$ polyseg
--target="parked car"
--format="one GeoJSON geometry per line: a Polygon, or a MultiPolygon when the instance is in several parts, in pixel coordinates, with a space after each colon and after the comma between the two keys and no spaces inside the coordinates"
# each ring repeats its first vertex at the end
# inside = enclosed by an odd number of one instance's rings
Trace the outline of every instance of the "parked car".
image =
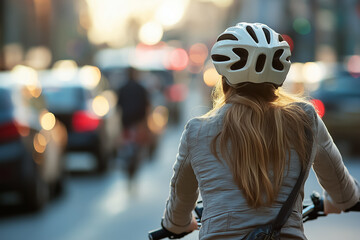
{"type": "Polygon", "coordinates": [[[64,169],[63,154],[66,142],[66,133],[64,125],[54,117],[54,115],[46,109],[45,101],[41,95],[41,88],[31,88],[16,80],[12,72],[0,72],[0,194],[5,194],[11,192],[16,193],[27,207],[32,210],[39,210],[46,204],[52,194],[57,194],[62,190],[64,178],[64,169]]]}
{"type": "Polygon", "coordinates": [[[318,110],[319,113],[335,141],[345,141],[351,145],[353,150],[359,149],[360,145],[360,75],[352,74],[346,71],[339,71],[332,77],[321,81],[320,86],[317,90],[311,93],[312,100],[318,110]]]}
{"type": "Polygon", "coordinates": [[[107,170],[110,160],[116,155],[118,140],[121,130],[121,125],[120,114],[116,107],[116,94],[108,88],[108,84],[106,80],[103,76],[99,75],[99,70],[95,67],[87,66],[84,68],[73,69],[69,79],[63,78],[70,75],[64,74],[63,70],[50,70],[41,72],[40,77],[43,88],[43,94],[46,100],[48,109],[59,119],[64,123],[67,130],[68,137],[67,152],[82,151],[92,153],[96,158],[98,172],[103,172],[107,170]],[[94,83],[90,78],[98,78],[94,83]],[[93,73],[98,76],[92,76],[93,73]]]}

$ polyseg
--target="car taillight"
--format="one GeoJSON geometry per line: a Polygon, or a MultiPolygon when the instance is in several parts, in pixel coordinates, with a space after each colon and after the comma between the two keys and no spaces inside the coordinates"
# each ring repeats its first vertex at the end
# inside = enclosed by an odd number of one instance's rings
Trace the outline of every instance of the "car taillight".
{"type": "Polygon", "coordinates": [[[72,126],[74,131],[77,132],[83,132],[92,131],[97,129],[100,123],[100,119],[94,115],[85,111],[77,111],[79,112],[75,112],[72,118],[72,126]]]}
{"type": "Polygon", "coordinates": [[[312,99],[311,101],[315,108],[318,114],[321,118],[324,116],[325,112],[325,108],[324,104],[321,100],[317,99],[312,99]]]}
{"type": "Polygon", "coordinates": [[[11,141],[20,137],[21,136],[19,132],[17,127],[17,123],[13,121],[9,122],[3,123],[0,124],[0,142],[2,142],[11,141]]]}

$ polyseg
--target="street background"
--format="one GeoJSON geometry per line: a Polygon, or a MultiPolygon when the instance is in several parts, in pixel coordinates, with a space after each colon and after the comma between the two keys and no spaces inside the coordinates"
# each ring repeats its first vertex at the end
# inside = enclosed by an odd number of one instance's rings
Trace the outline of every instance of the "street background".
{"type": "MultiPolygon", "coordinates": [[[[211,107],[211,90],[220,78],[211,62],[210,50],[220,33],[239,22],[261,22],[278,31],[289,44],[292,52],[292,66],[283,87],[290,92],[310,97],[343,155],[345,165],[354,177],[360,179],[360,0],[97,0],[1,0],[0,5],[0,90],[9,90],[14,82],[20,86],[21,91],[9,94],[11,100],[2,100],[7,95],[1,91],[0,100],[0,240],[116,240],[146,240],[148,231],[159,228],[169,190],[169,184],[182,130],[189,119],[206,113],[211,107]],[[127,134],[121,123],[122,112],[117,105],[118,91],[128,80],[128,69],[136,69],[140,83],[149,93],[151,105],[143,127],[148,144],[138,152],[122,138],[127,134]],[[36,172],[45,172],[46,177],[65,182],[59,193],[47,200],[47,193],[54,183],[42,184],[47,179],[26,178],[20,174],[29,159],[36,172]],[[24,151],[8,147],[19,139],[29,140],[30,155],[14,169],[8,168],[8,162],[15,161],[11,154],[24,151]],[[125,159],[135,152],[143,154],[133,177],[129,177],[125,159]],[[74,111],[70,117],[50,107],[51,103],[63,110],[67,107],[76,108],[77,100],[82,101],[78,105],[88,107],[74,111]],[[35,136],[21,130],[30,130],[29,126],[19,129],[18,122],[36,121],[35,136]],[[69,149],[70,143],[83,144],[96,137],[96,146],[89,144],[85,149],[69,149]],[[19,104],[24,97],[23,108],[4,106],[13,101],[19,104]],[[21,184],[21,188],[9,191],[11,181],[21,184]],[[87,94],[66,89],[73,84],[87,94]],[[32,193],[20,202],[24,189],[32,193]],[[50,147],[60,136],[62,145],[50,147]],[[8,119],[14,112],[20,115],[15,119],[8,119]],[[36,115],[27,114],[37,107],[36,115]],[[62,92],[62,86],[66,95],[50,95],[62,92]],[[49,162],[53,169],[43,169],[49,162]],[[30,180],[36,184],[26,189],[30,180]],[[55,159],[65,164],[54,165],[55,159]],[[54,128],[57,128],[57,135],[51,135],[54,128]],[[36,207],[30,211],[24,205],[36,207]],[[75,116],[80,116],[76,125],[75,116]],[[91,97],[82,100],[83,95],[91,97]]],[[[360,235],[360,213],[345,213],[338,215],[330,215],[304,224],[308,239],[338,239],[357,240],[360,235]]],[[[305,199],[314,191],[323,192],[312,172],[305,186],[305,199]]],[[[194,232],[183,239],[197,239],[198,232],[194,232]]]]}

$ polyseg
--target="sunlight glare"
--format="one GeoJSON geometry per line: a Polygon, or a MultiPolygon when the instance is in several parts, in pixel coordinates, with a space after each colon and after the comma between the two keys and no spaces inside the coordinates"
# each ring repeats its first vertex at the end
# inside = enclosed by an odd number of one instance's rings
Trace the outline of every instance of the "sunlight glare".
{"type": "Polygon", "coordinates": [[[163,36],[163,29],[161,25],[159,23],[155,22],[148,22],[142,26],[139,31],[139,35],[140,41],[148,45],[152,45],[156,44],[161,41],[161,40],[163,36]]]}
{"type": "Polygon", "coordinates": [[[185,2],[180,0],[173,0],[171,1],[164,1],[162,5],[157,10],[155,18],[165,27],[170,27],[178,23],[182,18],[184,14],[185,8],[185,2]]]}

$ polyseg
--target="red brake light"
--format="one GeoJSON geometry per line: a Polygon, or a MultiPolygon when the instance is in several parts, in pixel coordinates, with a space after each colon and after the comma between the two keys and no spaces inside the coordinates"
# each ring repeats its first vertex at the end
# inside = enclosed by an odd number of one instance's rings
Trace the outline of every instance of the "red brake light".
{"type": "Polygon", "coordinates": [[[89,113],[85,111],[77,111],[79,112],[75,112],[72,119],[72,126],[75,132],[83,132],[96,130],[100,123],[100,119],[94,115],[89,113]]]}
{"type": "Polygon", "coordinates": [[[16,122],[12,121],[10,122],[8,122],[0,124],[0,142],[4,142],[9,141],[16,139],[20,137],[19,131],[18,131],[16,122]]]}
{"type": "Polygon", "coordinates": [[[313,103],[313,104],[318,114],[321,118],[324,116],[325,112],[325,107],[322,101],[318,99],[314,99],[310,101],[313,103]]]}

